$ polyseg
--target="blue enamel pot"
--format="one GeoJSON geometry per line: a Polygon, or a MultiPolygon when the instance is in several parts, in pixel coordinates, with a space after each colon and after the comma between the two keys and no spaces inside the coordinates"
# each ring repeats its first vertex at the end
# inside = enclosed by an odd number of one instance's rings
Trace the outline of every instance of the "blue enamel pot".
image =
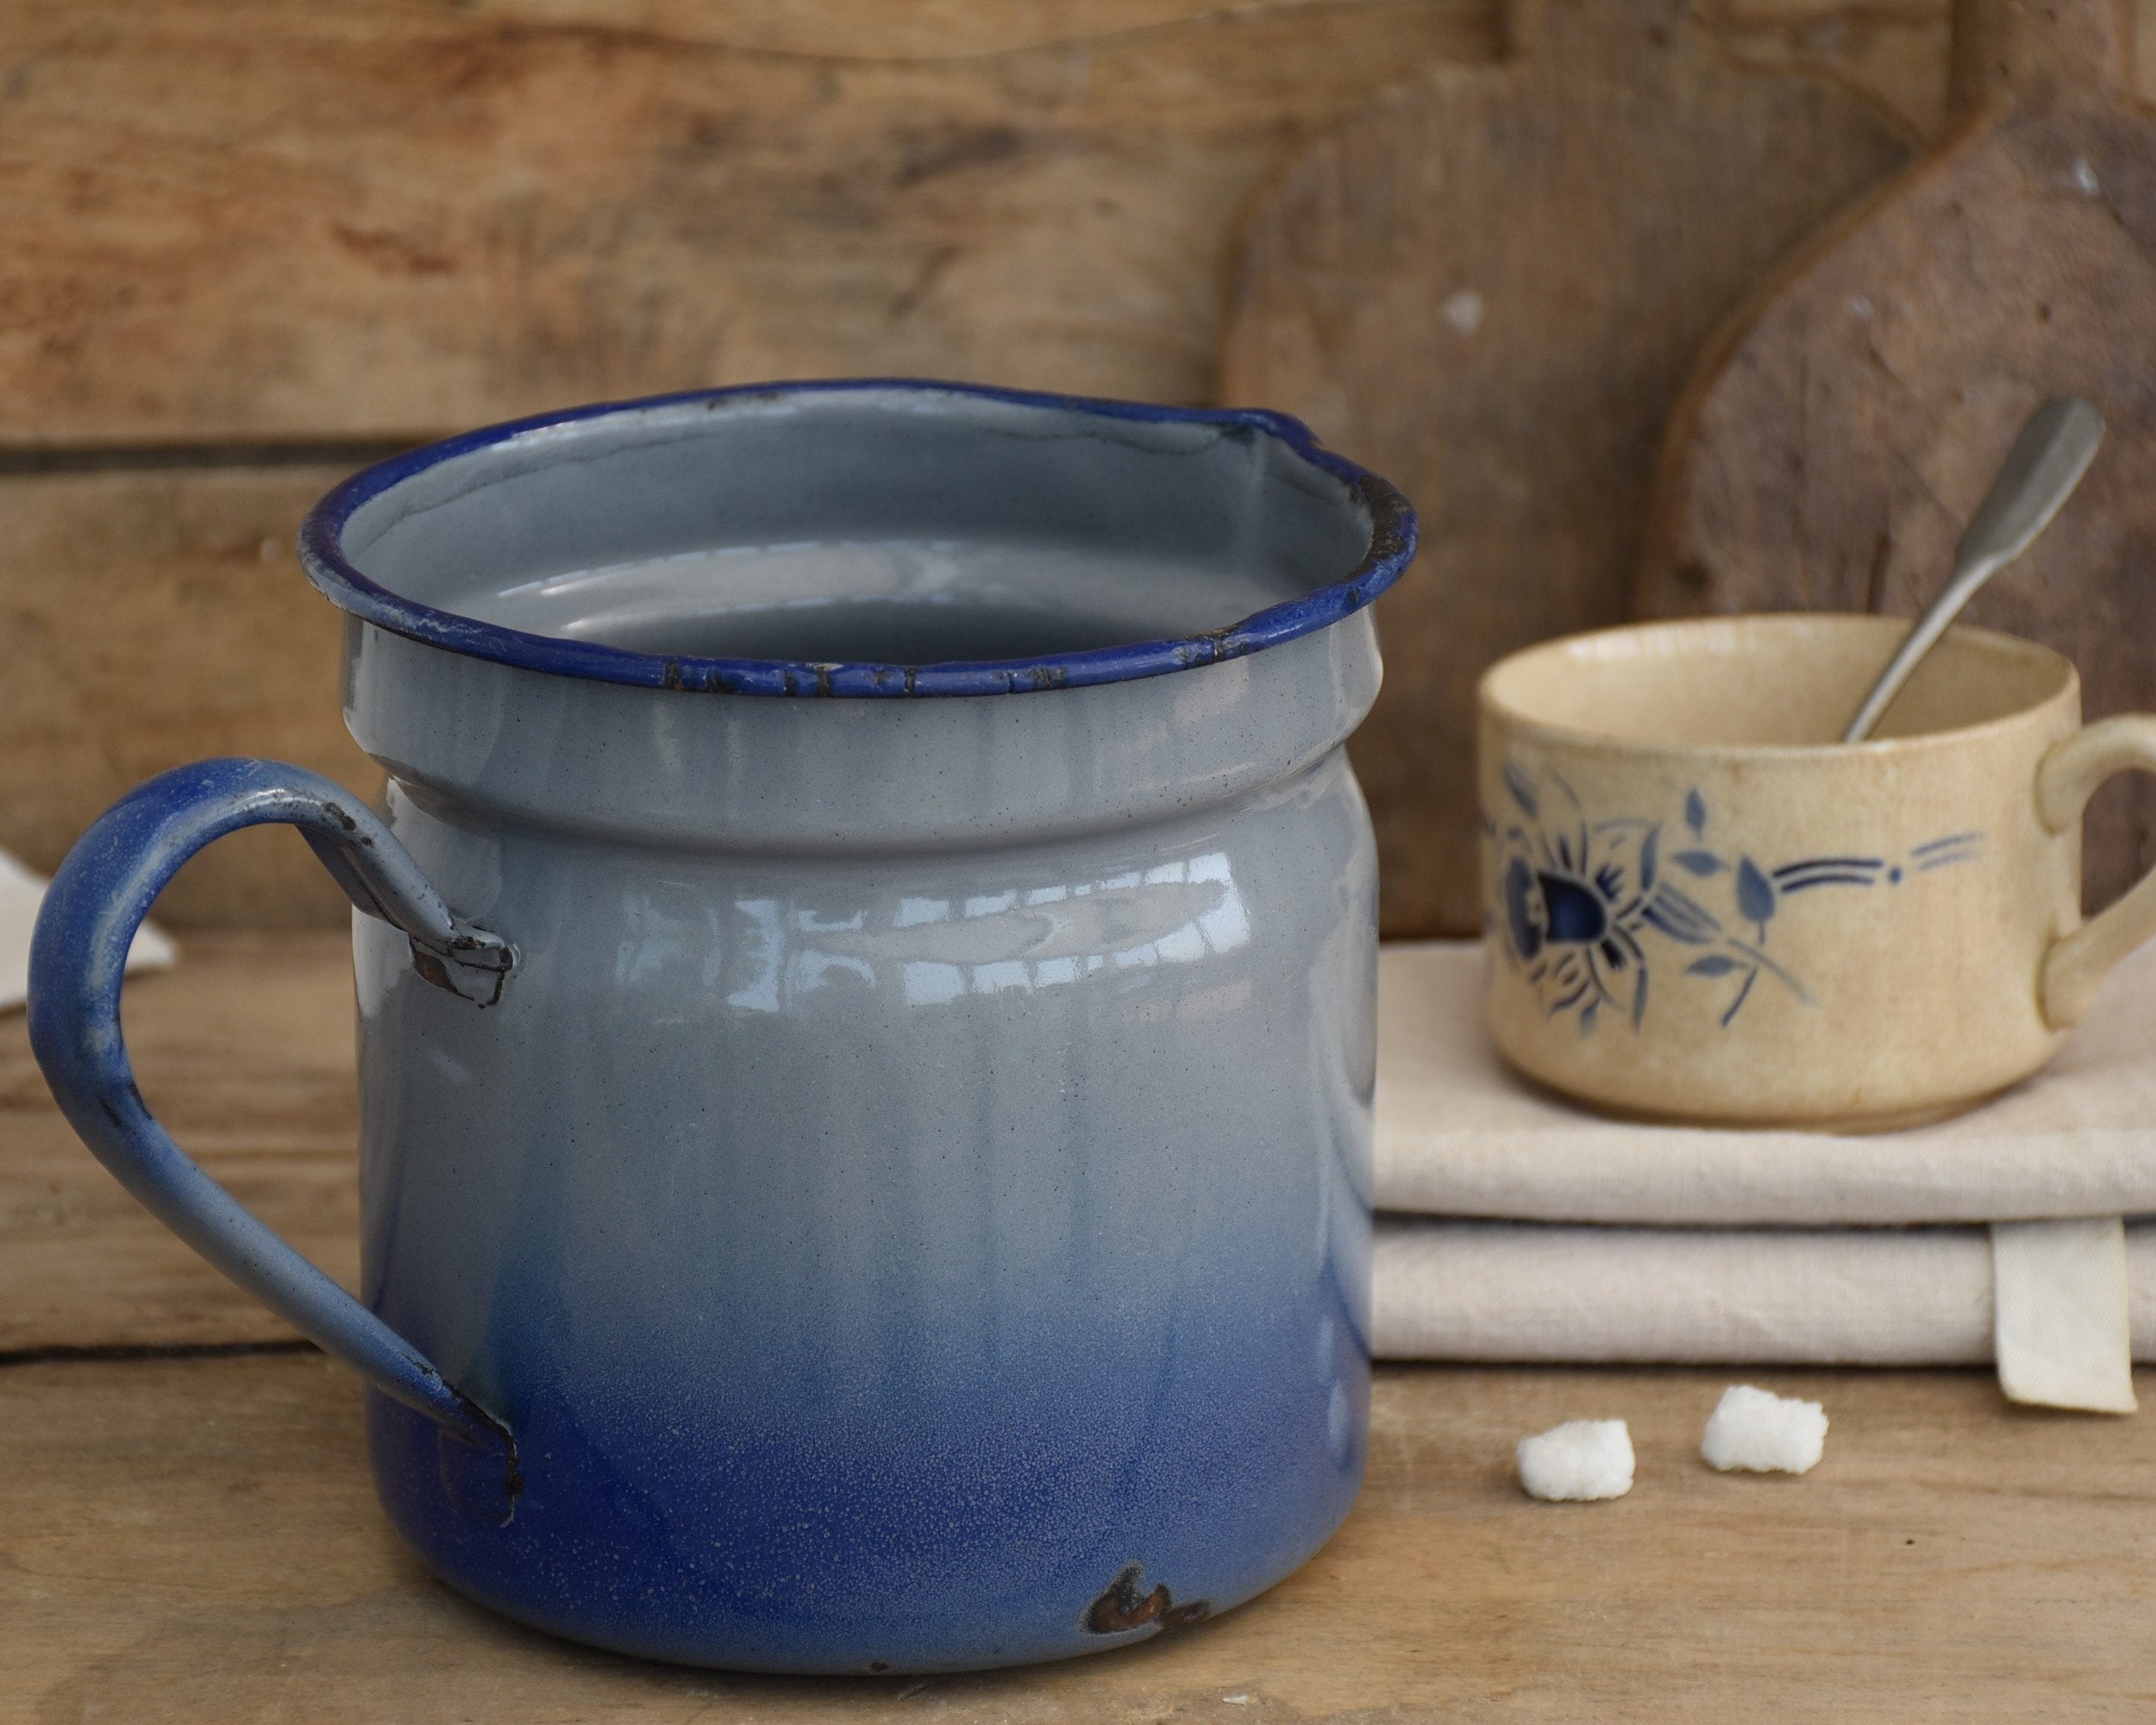
{"type": "Polygon", "coordinates": [[[206,761],[144,784],[86,833],[55,878],[35,934],[29,1027],[53,1091],[91,1150],[190,1245],[367,1379],[372,1469],[387,1517],[436,1573],[500,1613],[585,1642],[666,1659],[775,1672],[934,1672],[1059,1658],[1157,1636],[1249,1599],[1311,1556],[1350,1509],[1366,1452],[1376,872],[1370,824],[1342,750],[1380,682],[1369,605],[1412,556],[1413,518],[1393,489],[1273,414],[1178,411],[903,382],[716,392],[590,409],[482,431],[370,468],[324,500],[301,536],[309,576],[346,613],[345,718],[388,778],[379,810],[304,769],[254,760],[206,761]],[[266,821],[296,825],[355,904],[364,1293],[353,1299],[208,1181],[144,1109],[119,1032],[120,970],[135,927],[182,861],[222,832],[266,821]],[[1157,639],[913,664],[693,656],[503,622],[500,596],[573,591],[579,572],[736,548],[885,542],[1000,545],[1083,589],[1087,563],[1159,570],[1133,616],[1170,619],[1157,639]]]}

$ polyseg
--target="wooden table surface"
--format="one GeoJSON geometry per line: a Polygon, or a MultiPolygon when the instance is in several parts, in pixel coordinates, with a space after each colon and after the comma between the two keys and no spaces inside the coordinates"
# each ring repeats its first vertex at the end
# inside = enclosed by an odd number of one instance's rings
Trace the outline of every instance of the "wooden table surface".
{"type": "MultiPolygon", "coordinates": [[[[2156,1422],[2015,1410],[1974,1372],[1773,1372],[1771,1385],[1823,1400],[1833,1421],[1825,1462],[1803,1479],[1719,1477],[1696,1460],[1698,1433],[1727,1375],[1700,1371],[1398,1367],[1379,1374],[1369,1486],[1348,1525],[1317,1559],[1263,1599],[1163,1642],[1037,1670],[924,1679],[776,1680],[670,1669],[588,1652],[502,1622],[436,1584],[395,1543],[369,1495],[355,1380],[254,1308],[151,1224],[72,1140],[43,1094],[17,1015],[0,1021],[0,1722],[266,1721],[1150,1721],[1709,1720],[1770,1709],[1780,1720],[2149,1720],[2156,1709],[2156,1422]],[[1520,1496],[1508,1462],[1518,1435],[1584,1414],[1629,1419],[1640,1464],[1633,1494],[1608,1506],[1537,1506],[1520,1496]]],[[[193,939],[179,971],[130,984],[128,1023],[147,1094],[215,1173],[340,1275],[354,1265],[348,991],[342,938],[193,939]]]]}

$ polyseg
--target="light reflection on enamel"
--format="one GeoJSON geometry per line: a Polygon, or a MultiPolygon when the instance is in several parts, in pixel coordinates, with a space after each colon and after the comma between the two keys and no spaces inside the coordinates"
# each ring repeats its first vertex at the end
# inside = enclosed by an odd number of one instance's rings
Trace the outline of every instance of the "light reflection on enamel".
{"type": "Polygon", "coordinates": [[[1138,971],[1235,951],[1250,940],[1250,919],[1225,853],[1213,852],[1087,882],[970,895],[958,900],[906,895],[880,918],[867,911],[837,919],[773,899],[737,900],[734,908],[749,925],[734,957],[750,969],[727,998],[738,1009],[772,1013],[843,977],[899,988],[908,1006],[932,1007],[1009,990],[1029,992],[1065,985],[1100,970],[1138,971]]]}

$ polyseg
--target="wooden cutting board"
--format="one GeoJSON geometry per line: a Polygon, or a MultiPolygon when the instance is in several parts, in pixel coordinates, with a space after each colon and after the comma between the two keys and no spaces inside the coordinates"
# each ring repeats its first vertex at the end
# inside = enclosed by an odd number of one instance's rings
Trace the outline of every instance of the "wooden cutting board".
{"type": "MultiPolygon", "coordinates": [[[[1842,222],[1714,343],[1672,415],[1635,593],[1644,616],[1810,608],[1913,614],[1942,585],[1956,541],[2025,417],[2045,395],[2071,392],[2094,400],[2109,420],[2110,434],[2079,492],[2025,558],[1977,597],[1969,619],[2047,642],[2078,662],[2091,715],[2156,706],[2156,113],[2129,96],[2130,16],[2104,0],[1958,0],[1954,18],[1954,128],[1930,155],[1842,222]]],[[[2156,824],[2156,787],[2145,779],[2113,784],[2092,805],[2085,856],[2090,901],[2108,902],[2148,864],[2156,824]]]]}
{"type": "Polygon", "coordinates": [[[1440,72],[1401,90],[1313,148],[1264,196],[1251,218],[1225,347],[1221,398],[1287,410],[1400,485],[1420,511],[1424,547],[1417,567],[1379,609],[1387,687],[1351,750],[1379,829],[1384,933],[1396,937],[1478,932],[1472,696],[1478,673],[1503,652],[1551,635],[1622,619],[1658,433],[1695,355],[1719,320],[1803,236],[1909,155],[1907,137],[1883,112],[1840,85],[1799,74],[1743,72],[1718,62],[1683,0],[1549,0],[1514,13],[1514,57],[1501,68],[1440,72]]]}

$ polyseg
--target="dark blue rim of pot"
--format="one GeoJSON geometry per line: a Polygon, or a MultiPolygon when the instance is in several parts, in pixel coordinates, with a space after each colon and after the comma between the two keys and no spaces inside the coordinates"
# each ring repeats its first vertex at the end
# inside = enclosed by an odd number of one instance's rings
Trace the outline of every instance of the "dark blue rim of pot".
{"type": "Polygon", "coordinates": [[[743,694],[858,697],[972,696],[1088,686],[1154,676],[1241,656],[1322,630],[1370,603],[1395,582],[1416,554],[1417,520],[1407,501],[1385,480],[1324,448],[1298,419],[1264,410],[1198,410],[909,379],[844,379],[693,391],[589,405],[497,424],[406,452],[360,471],[321,499],[302,524],[298,550],[312,585],[349,615],[422,643],[521,668],[633,686],[743,694]],[[378,586],[343,555],[345,524],[360,506],[435,465],[542,430],[661,406],[846,392],[924,392],[1120,419],[1243,429],[1278,439],[1303,461],[1342,481],[1370,517],[1371,540],[1363,561],[1344,578],[1206,634],[1022,659],[906,665],[668,656],[510,629],[422,605],[378,586]]]}

